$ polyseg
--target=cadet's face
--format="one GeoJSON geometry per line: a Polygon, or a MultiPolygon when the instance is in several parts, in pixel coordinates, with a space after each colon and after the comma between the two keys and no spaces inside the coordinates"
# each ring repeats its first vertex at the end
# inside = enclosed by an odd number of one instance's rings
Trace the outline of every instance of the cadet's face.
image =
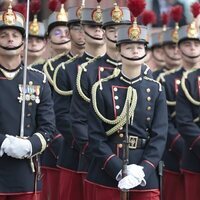
{"type": "Polygon", "coordinates": [[[175,44],[166,44],[166,46],[165,44],[163,48],[164,50],[164,59],[168,68],[172,68],[177,67],[181,65],[181,55],[177,45],[175,44]]]}
{"type": "Polygon", "coordinates": [[[71,46],[69,41],[70,41],[70,38],[69,31],[68,27],[64,26],[57,26],[53,28],[50,33],[49,38],[49,39],[51,43],[52,48],[55,49],[61,49],[65,50],[63,49],[69,50],[71,46]],[[66,43],[67,42],[69,43],[66,43]]]}
{"type": "Polygon", "coordinates": [[[83,43],[84,45],[85,43],[85,39],[83,29],[81,25],[71,25],[69,31],[70,29],[70,35],[72,43],[74,42],[75,44],[82,45],[84,47],[83,43]]]}
{"type": "MultiPolygon", "coordinates": [[[[14,48],[20,46],[23,42],[22,34],[17,30],[13,29],[2,29],[4,30],[0,30],[0,46],[2,46],[8,48],[14,48]]],[[[1,48],[0,49],[0,54],[9,55],[18,55],[22,52],[23,48],[23,46],[15,50],[5,50],[1,48]]]]}
{"type": "Polygon", "coordinates": [[[183,60],[185,60],[185,61],[190,63],[194,63],[194,64],[200,61],[200,41],[198,40],[188,40],[181,42],[180,47],[179,45],[180,50],[183,60]],[[186,56],[194,57],[192,58],[190,58],[186,56]]]}
{"type": "MultiPolygon", "coordinates": [[[[144,56],[146,52],[145,47],[145,45],[141,43],[132,43],[130,44],[121,44],[120,52],[121,54],[122,55],[128,58],[136,59],[140,58],[144,56]]],[[[134,64],[139,65],[143,63],[144,62],[144,58],[136,61],[130,61],[126,59],[125,60],[122,57],[122,61],[123,63],[123,59],[125,62],[136,63],[134,64]]]]}
{"type": "Polygon", "coordinates": [[[106,26],[105,33],[105,38],[107,45],[107,46],[111,47],[116,48],[116,44],[110,41],[109,40],[109,39],[116,42],[117,40],[117,33],[119,29],[119,26],[108,26],[107,28],[106,26]]]}
{"type": "Polygon", "coordinates": [[[28,55],[33,56],[41,56],[45,50],[46,42],[46,40],[44,39],[39,38],[35,37],[29,37],[28,44],[28,55]]]}
{"type": "Polygon", "coordinates": [[[100,26],[94,25],[84,25],[83,28],[85,32],[86,32],[93,37],[98,39],[102,39],[100,40],[95,40],[91,38],[87,35],[85,33],[85,39],[87,43],[93,44],[97,44],[102,45],[104,44],[104,40],[103,37],[104,31],[100,26]]]}

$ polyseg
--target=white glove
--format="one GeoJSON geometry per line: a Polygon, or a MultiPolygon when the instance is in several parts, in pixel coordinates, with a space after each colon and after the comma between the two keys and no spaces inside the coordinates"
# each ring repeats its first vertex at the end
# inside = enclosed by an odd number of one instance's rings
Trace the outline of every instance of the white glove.
{"type": "Polygon", "coordinates": [[[30,156],[31,156],[32,152],[32,147],[31,142],[27,139],[20,138],[8,135],[5,136],[9,139],[10,143],[10,145],[5,147],[4,150],[4,151],[7,155],[12,157],[14,158],[21,159],[26,158],[30,156]]]}
{"type": "Polygon", "coordinates": [[[2,143],[0,150],[0,157],[2,157],[4,153],[4,149],[9,146],[10,146],[10,140],[7,138],[6,137],[2,143]]]}
{"type": "Polygon", "coordinates": [[[135,176],[131,175],[127,175],[127,176],[120,180],[118,184],[118,187],[122,190],[134,188],[141,184],[142,182],[142,180],[136,178],[135,176]]]}
{"type": "MultiPolygon", "coordinates": [[[[127,175],[132,175],[137,177],[138,176],[142,178],[144,178],[145,174],[144,175],[143,167],[139,165],[133,164],[131,164],[127,166],[127,175]]],[[[120,171],[116,177],[116,180],[119,181],[122,179],[122,170],[120,170],[120,171]]]]}

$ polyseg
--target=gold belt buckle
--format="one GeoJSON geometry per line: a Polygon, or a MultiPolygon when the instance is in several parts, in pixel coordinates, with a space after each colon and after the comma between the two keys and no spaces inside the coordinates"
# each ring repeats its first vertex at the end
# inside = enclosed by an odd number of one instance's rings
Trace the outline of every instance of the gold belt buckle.
{"type": "Polygon", "coordinates": [[[137,148],[138,138],[137,136],[129,136],[129,148],[132,149],[136,149],[137,148]]]}

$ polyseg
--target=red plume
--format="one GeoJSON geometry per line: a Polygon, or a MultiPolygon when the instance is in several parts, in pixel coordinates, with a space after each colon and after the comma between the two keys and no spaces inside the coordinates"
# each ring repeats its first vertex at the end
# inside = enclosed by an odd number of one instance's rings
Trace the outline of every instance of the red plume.
{"type": "Polygon", "coordinates": [[[20,3],[16,4],[13,8],[13,10],[20,13],[26,18],[27,8],[26,9],[26,4],[23,3],[20,3]]]}
{"type": "Polygon", "coordinates": [[[149,24],[155,24],[156,22],[156,16],[155,12],[147,10],[145,10],[142,15],[142,22],[145,26],[149,24]]]}
{"type": "Polygon", "coordinates": [[[50,0],[48,4],[49,9],[53,12],[57,10],[58,10],[60,3],[56,0],[50,0]]]}
{"type": "Polygon", "coordinates": [[[61,4],[66,4],[64,3],[68,0],[59,0],[61,4]]]}
{"type": "Polygon", "coordinates": [[[161,16],[161,20],[163,25],[167,25],[169,21],[169,13],[164,12],[161,16]]]}
{"type": "Polygon", "coordinates": [[[193,15],[194,19],[195,18],[200,14],[200,3],[196,2],[192,4],[191,7],[191,11],[193,15]]]}
{"type": "Polygon", "coordinates": [[[30,10],[33,14],[37,14],[40,10],[41,6],[41,1],[39,0],[32,0],[30,4],[30,10]]]}
{"type": "Polygon", "coordinates": [[[98,3],[102,2],[100,1],[102,0],[97,0],[98,3]]]}
{"type": "Polygon", "coordinates": [[[144,10],[146,5],[145,0],[128,0],[127,6],[130,10],[132,14],[135,18],[139,16],[144,10]]]}
{"type": "Polygon", "coordinates": [[[177,23],[181,20],[183,12],[183,7],[181,5],[177,5],[177,6],[172,7],[171,12],[171,16],[173,20],[177,23]]]}

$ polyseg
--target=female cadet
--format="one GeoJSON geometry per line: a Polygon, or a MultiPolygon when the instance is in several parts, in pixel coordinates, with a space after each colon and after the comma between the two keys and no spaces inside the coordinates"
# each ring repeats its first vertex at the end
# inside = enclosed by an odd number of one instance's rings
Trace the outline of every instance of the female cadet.
{"type": "MultiPolygon", "coordinates": [[[[122,60],[122,67],[121,71],[117,70],[110,76],[95,83],[92,89],[92,102],[90,112],[88,115],[89,127],[89,147],[92,157],[92,161],[88,173],[86,184],[86,200],[93,200],[108,199],[119,200],[120,198],[119,189],[129,189],[129,200],[148,200],[159,200],[159,183],[156,168],[162,156],[165,146],[167,134],[167,111],[165,93],[159,83],[141,73],[141,68],[144,63],[144,59],[146,55],[147,35],[147,31],[145,27],[138,25],[135,19],[133,25],[120,28],[118,34],[118,45],[122,60]],[[125,130],[127,107],[128,102],[130,106],[128,113],[128,135],[129,163],[127,167],[127,176],[122,179],[123,147],[123,142],[125,138],[125,130]]],[[[132,0],[131,7],[135,9],[134,3],[138,0],[132,0]]],[[[135,18],[137,15],[133,13],[135,18]]]]}

